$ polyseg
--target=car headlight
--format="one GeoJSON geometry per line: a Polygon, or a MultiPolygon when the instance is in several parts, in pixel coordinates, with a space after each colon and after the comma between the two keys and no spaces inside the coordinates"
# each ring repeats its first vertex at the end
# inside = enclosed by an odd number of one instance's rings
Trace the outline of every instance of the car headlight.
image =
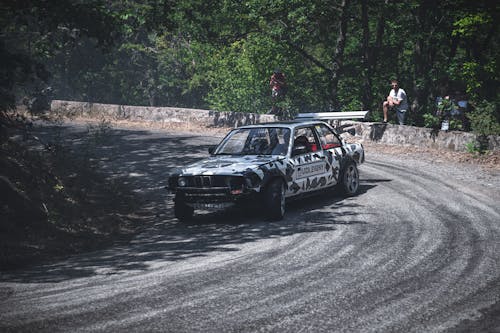
{"type": "Polygon", "coordinates": [[[247,187],[252,188],[259,186],[261,182],[261,179],[256,173],[252,172],[245,176],[245,180],[247,187]]]}
{"type": "Polygon", "coordinates": [[[178,184],[178,186],[182,187],[186,187],[187,185],[187,179],[183,177],[179,177],[177,182],[178,184]]]}

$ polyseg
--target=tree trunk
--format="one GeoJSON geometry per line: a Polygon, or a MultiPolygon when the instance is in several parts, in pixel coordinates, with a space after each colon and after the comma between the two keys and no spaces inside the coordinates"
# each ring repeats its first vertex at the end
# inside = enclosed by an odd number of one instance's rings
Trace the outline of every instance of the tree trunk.
{"type": "Polygon", "coordinates": [[[375,43],[373,47],[370,46],[370,34],[368,12],[368,0],[362,0],[361,5],[361,14],[363,34],[362,45],[363,83],[362,101],[364,110],[369,110],[376,106],[373,103],[373,85],[372,78],[376,70],[375,66],[377,63],[379,52],[382,46],[382,42],[385,26],[385,18],[384,16],[385,10],[388,0],[385,0],[383,6],[378,18],[375,40],[375,43]]]}
{"type": "Polygon", "coordinates": [[[385,17],[387,5],[389,0],[385,0],[381,10],[380,11],[379,17],[377,25],[376,37],[375,44],[373,48],[373,51],[371,55],[371,60],[374,73],[377,70],[376,65],[378,62],[378,57],[383,44],[383,38],[385,27],[385,23],[386,17],[385,17]]]}
{"type": "Polygon", "coordinates": [[[371,78],[373,74],[371,63],[369,39],[370,34],[368,20],[368,9],[367,0],[362,0],[361,5],[361,15],[363,35],[362,42],[362,47],[363,51],[362,55],[363,75],[363,92],[362,99],[363,107],[362,105],[363,110],[371,109],[372,99],[372,85],[371,78]]]}
{"type": "Polygon", "coordinates": [[[427,103],[429,76],[429,72],[432,65],[431,58],[429,41],[427,34],[430,23],[428,22],[427,17],[430,10],[432,10],[434,3],[429,0],[422,0],[420,3],[417,14],[415,17],[416,22],[416,26],[419,30],[414,46],[414,59],[413,92],[413,102],[410,109],[416,114],[417,123],[419,122],[427,103]],[[425,48],[427,44],[429,48],[425,48]]]}
{"type": "Polygon", "coordinates": [[[341,12],[341,16],[339,26],[338,36],[334,53],[332,57],[332,67],[330,79],[331,103],[332,109],[337,111],[340,110],[340,102],[338,96],[338,87],[339,79],[342,68],[344,49],[345,49],[347,26],[349,0],[342,0],[340,7],[341,12]]]}

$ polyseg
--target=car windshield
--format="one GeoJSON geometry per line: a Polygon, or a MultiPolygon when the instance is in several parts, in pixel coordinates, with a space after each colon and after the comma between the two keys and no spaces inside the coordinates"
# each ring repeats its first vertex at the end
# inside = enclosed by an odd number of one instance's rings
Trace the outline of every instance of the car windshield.
{"type": "Polygon", "coordinates": [[[258,128],[250,128],[236,129],[229,133],[216,150],[215,155],[281,155],[283,156],[287,154],[290,138],[290,129],[286,128],[270,127],[260,127],[258,128]]]}

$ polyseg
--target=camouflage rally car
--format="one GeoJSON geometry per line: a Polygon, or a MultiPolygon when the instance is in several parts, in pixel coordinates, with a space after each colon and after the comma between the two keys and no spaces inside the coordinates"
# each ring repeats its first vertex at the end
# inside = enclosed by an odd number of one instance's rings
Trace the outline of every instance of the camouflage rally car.
{"type": "Polygon", "coordinates": [[[190,219],[196,209],[222,209],[238,203],[257,202],[263,205],[266,216],[272,220],[281,220],[285,213],[285,202],[292,198],[329,188],[335,187],[348,197],[356,194],[359,186],[358,165],[364,162],[364,150],[362,144],[347,144],[329,124],[313,117],[304,117],[298,120],[243,126],[232,130],[218,145],[209,149],[211,156],[204,160],[187,166],[170,175],[167,187],[175,194],[174,205],[175,216],[181,221],[190,219]]]}

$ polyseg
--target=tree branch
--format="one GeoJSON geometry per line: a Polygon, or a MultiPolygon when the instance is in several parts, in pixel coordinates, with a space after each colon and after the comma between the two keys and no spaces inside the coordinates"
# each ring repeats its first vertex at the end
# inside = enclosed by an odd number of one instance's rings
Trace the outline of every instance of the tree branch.
{"type": "Polygon", "coordinates": [[[306,59],[310,61],[317,66],[330,74],[333,70],[330,68],[322,62],[315,57],[310,54],[305,50],[301,47],[289,40],[286,40],[286,43],[306,59]]]}

